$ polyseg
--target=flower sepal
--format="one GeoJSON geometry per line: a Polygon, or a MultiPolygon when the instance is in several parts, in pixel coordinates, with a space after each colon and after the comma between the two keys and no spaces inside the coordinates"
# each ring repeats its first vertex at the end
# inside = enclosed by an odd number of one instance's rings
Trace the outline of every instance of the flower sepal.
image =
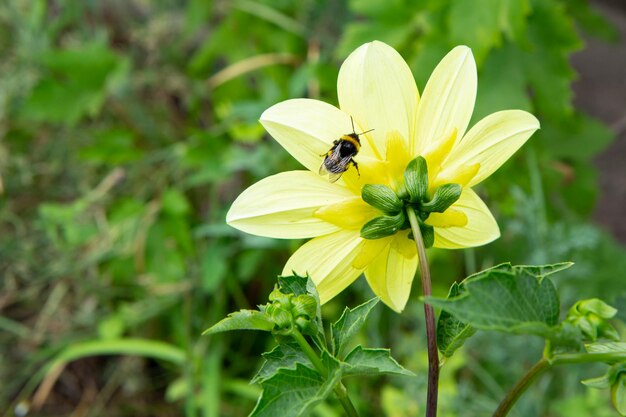
{"type": "Polygon", "coordinates": [[[365,202],[387,214],[394,215],[402,211],[403,207],[403,203],[399,197],[390,187],[382,184],[367,184],[362,187],[361,193],[362,198],[365,202]]]}
{"type": "Polygon", "coordinates": [[[413,203],[417,203],[427,198],[428,184],[428,176],[427,161],[421,156],[419,156],[409,162],[404,172],[404,184],[409,197],[409,201],[413,203]]]}
{"type": "Polygon", "coordinates": [[[427,213],[434,212],[443,213],[461,197],[462,187],[458,184],[449,183],[451,184],[443,184],[437,188],[432,199],[427,202],[421,202],[419,205],[420,210],[427,213]]]}
{"type": "MultiPolygon", "coordinates": [[[[431,248],[434,244],[434,228],[431,226],[424,223],[420,216],[418,216],[418,220],[420,231],[425,248],[431,248]]],[[[407,237],[412,240],[415,240],[412,230],[407,237]]]]}
{"type": "Polygon", "coordinates": [[[362,238],[369,239],[379,239],[393,235],[399,231],[407,228],[407,220],[405,212],[401,211],[397,214],[392,216],[383,216],[375,218],[366,223],[361,229],[360,233],[362,238]]]}

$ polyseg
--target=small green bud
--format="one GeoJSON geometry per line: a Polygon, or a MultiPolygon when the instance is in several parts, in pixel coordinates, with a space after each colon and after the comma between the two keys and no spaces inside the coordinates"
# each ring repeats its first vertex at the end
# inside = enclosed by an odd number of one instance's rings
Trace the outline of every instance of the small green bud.
{"type": "Polygon", "coordinates": [[[570,320],[582,333],[585,337],[587,339],[591,341],[596,341],[598,337],[597,327],[587,317],[581,316],[583,317],[575,317],[570,320]]]}
{"type": "Polygon", "coordinates": [[[292,310],[293,315],[297,317],[301,316],[305,316],[310,319],[315,318],[317,311],[317,302],[313,296],[307,294],[303,294],[295,297],[291,300],[293,305],[292,310]]]}
{"type": "Polygon", "coordinates": [[[616,366],[620,369],[613,368],[610,372],[612,373],[612,380],[613,380],[611,388],[611,397],[613,405],[618,413],[623,416],[626,416],[626,373],[623,369],[625,364],[620,364],[616,366]]]}
{"type": "Polygon", "coordinates": [[[428,212],[435,212],[442,213],[458,200],[462,191],[462,187],[458,184],[444,184],[437,188],[433,197],[429,202],[420,204],[421,210],[428,212]]]}
{"type": "Polygon", "coordinates": [[[615,341],[617,342],[620,341],[620,336],[616,329],[610,324],[606,322],[602,323],[598,328],[599,337],[615,341]]]}
{"type": "Polygon", "coordinates": [[[394,216],[383,216],[375,218],[365,224],[361,229],[360,233],[362,238],[369,239],[379,239],[385,237],[390,236],[403,229],[406,219],[404,212],[401,212],[394,216]]]}
{"type": "Polygon", "coordinates": [[[275,323],[276,329],[284,329],[292,327],[293,318],[291,313],[281,308],[275,308],[270,315],[271,320],[275,323]]]}
{"type": "Polygon", "coordinates": [[[277,285],[275,285],[273,290],[269,295],[269,301],[272,302],[285,295],[279,290],[277,285]]]}
{"type": "Polygon", "coordinates": [[[619,334],[607,320],[615,316],[617,310],[599,299],[595,298],[594,299],[582,300],[573,305],[568,313],[567,320],[579,329],[588,340],[595,341],[599,338],[604,338],[612,340],[619,340],[619,334]]]}
{"type": "Polygon", "coordinates": [[[617,314],[617,310],[603,301],[597,298],[593,298],[586,300],[582,300],[576,303],[572,308],[578,312],[583,314],[592,313],[604,319],[611,319],[617,314]]]}
{"type": "Polygon", "coordinates": [[[299,331],[304,334],[311,336],[315,336],[317,334],[317,330],[315,326],[312,321],[304,316],[300,316],[295,319],[295,324],[299,331]]]}
{"type": "Polygon", "coordinates": [[[285,294],[280,291],[276,286],[275,289],[269,294],[269,299],[273,305],[287,310],[291,309],[292,305],[291,301],[290,301],[294,294],[285,294]]]}
{"type": "Polygon", "coordinates": [[[408,163],[404,173],[405,187],[409,195],[411,202],[418,202],[426,198],[428,187],[428,172],[426,160],[421,156],[419,156],[408,163]]]}
{"type": "Polygon", "coordinates": [[[367,184],[363,186],[361,193],[362,198],[365,202],[387,214],[395,214],[401,211],[403,207],[403,203],[392,189],[385,185],[379,184],[367,184]]]}

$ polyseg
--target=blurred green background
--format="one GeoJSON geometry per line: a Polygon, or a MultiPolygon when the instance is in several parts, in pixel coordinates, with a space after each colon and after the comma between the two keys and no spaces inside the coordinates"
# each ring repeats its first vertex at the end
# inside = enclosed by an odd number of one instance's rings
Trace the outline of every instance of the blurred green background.
{"type": "MultiPolygon", "coordinates": [[[[614,78],[601,79],[608,95],[597,94],[598,85],[580,80],[574,107],[572,85],[577,76],[569,58],[590,71],[616,67],[602,60],[625,48],[615,24],[626,21],[626,8],[621,1],[589,3],[585,0],[360,0],[344,1],[234,0],[2,0],[0,8],[0,408],[6,415],[63,416],[246,416],[252,409],[260,389],[247,382],[261,364],[260,353],[273,346],[271,338],[253,332],[203,337],[199,333],[231,311],[264,303],[287,257],[302,243],[243,235],[223,222],[230,204],[245,187],[268,175],[299,166],[264,132],[257,119],[266,107],[292,97],[312,97],[336,104],[336,78],[340,64],[355,47],[373,39],[383,40],[398,49],[412,68],[421,91],[435,64],[456,44],[471,45],[479,67],[479,89],[474,121],[500,109],[519,108],[535,113],[543,129],[479,190],[499,221],[503,238],[485,247],[463,251],[430,251],[436,293],[444,295],[452,281],[499,262],[544,263],[572,260],[577,264],[557,279],[564,310],[579,298],[601,297],[621,309],[620,320],[626,319],[626,249],[613,239],[616,234],[626,241],[624,144],[615,143],[615,131],[624,131],[624,104],[609,98],[626,96],[624,65],[614,78]],[[591,220],[594,212],[606,226],[618,225],[614,236],[591,220]],[[589,115],[594,114],[617,122],[611,127],[589,115]],[[583,51],[587,39],[598,49],[583,51]]],[[[442,369],[440,415],[469,417],[489,415],[514,381],[541,355],[541,340],[480,332],[442,369]]],[[[426,355],[419,290],[415,289],[402,316],[378,307],[362,337],[371,346],[390,346],[396,358],[420,377],[354,381],[348,385],[363,416],[415,417],[424,413],[426,355]]],[[[596,368],[583,366],[550,371],[525,396],[510,416],[614,416],[607,392],[586,390],[578,381],[601,373],[596,368]]],[[[337,319],[344,305],[355,306],[373,295],[362,279],[323,309],[325,317],[337,319]]],[[[340,408],[331,402],[316,409],[318,417],[341,416],[340,408]]]]}

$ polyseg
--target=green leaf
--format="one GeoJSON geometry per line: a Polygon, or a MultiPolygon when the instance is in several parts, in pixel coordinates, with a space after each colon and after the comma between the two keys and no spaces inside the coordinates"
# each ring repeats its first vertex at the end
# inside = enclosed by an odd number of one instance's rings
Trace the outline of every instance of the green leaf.
{"type": "MultiPolygon", "coordinates": [[[[569,268],[575,264],[572,262],[562,262],[553,264],[537,266],[527,265],[520,265],[512,266],[513,270],[527,273],[533,275],[537,277],[545,277],[564,270],[569,268]]],[[[501,264],[500,267],[507,270],[507,264],[501,264]]]]}
{"type": "Polygon", "coordinates": [[[296,343],[287,343],[276,346],[272,351],[261,354],[265,360],[265,361],[261,368],[253,378],[250,383],[261,383],[275,375],[280,369],[295,369],[298,363],[302,364],[310,368],[314,368],[307,356],[302,351],[296,343]]]}
{"type": "Polygon", "coordinates": [[[325,380],[313,369],[298,363],[295,369],[279,369],[273,376],[262,383],[263,391],[250,417],[272,417],[276,416],[287,417],[298,417],[307,415],[316,405],[328,397],[332,392],[335,385],[340,381],[341,375],[339,368],[331,369],[328,378],[325,380]]]}
{"type": "Polygon", "coordinates": [[[601,38],[606,41],[615,41],[619,40],[619,32],[613,24],[600,13],[599,13],[593,8],[588,0],[568,0],[566,4],[569,12],[576,20],[581,27],[592,36],[601,38]]]}
{"type": "Polygon", "coordinates": [[[379,302],[379,298],[374,298],[352,309],[346,307],[342,315],[339,320],[331,325],[332,342],[334,355],[340,357],[350,341],[359,331],[364,324],[373,307],[379,302]]]}
{"type": "Polygon", "coordinates": [[[309,278],[307,277],[301,277],[294,273],[292,276],[280,276],[277,278],[280,291],[285,294],[292,294],[296,295],[309,294],[307,285],[309,278]]]}
{"type": "MultiPolygon", "coordinates": [[[[465,341],[475,333],[477,330],[468,324],[461,321],[445,310],[440,313],[437,325],[437,345],[440,352],[444,357],[451,357],[455,351],[463,345],[465,341]]],[[[457,283],[453,283],[448,294],[448,299],[453,298],[459,295],[461,291],[461,286],[457,283]]]]}
{"type": "Polygon", "coordinates": [[[484,117],[496,111],[510,109],[532,110],[531,102],[527,94],[527,77],[524,71],[521,52],[512,44],[505,47],[495,49],[489,54],[484,63],[478,85],[478,91],[476,105],[472,118],[472,125],[484,117]]]}
{"type": "Polygon", "coordinates": [[[344,370],[344,376],[364,375],[392,374],[410,376],[416,375],[398,364],[396,360],[391,357],[389,349],[380,349],[364,348],[359,345],[350,352],[343,361],[351,366],[344,370]]]}
{"type": "Polygon", "coordinates": [[[87,357],[107,355],[115,355],[138,356],[167,361],[177,365],[182,366],[186,361],[186,355],[183,349],[168,343],[148,339],[130,338],[119,338],[121,339],[99,340],[90,340],[75,343],[59,352],[52,361],[48,362],[43,369],[48,372],[55,368],[62,366],[72,361],[87,357]]]}
{"type": "Polygon", "coordinates": [[[40,56],[41,63],[46,71],[45,75],[37,84],[21,109],[22,116],[26,119],[40,122],[63,123],[69,125],[74,125],[83,117],[87,115],[94,116],[99,112],[104,102],[110,78],[123,67],[123,60],[115,54],[100,42],[94,42],[75,49],[55,50],[48,50],[40,56]]]}
{"type": "Polygon", "coordinates": [[[254,330],[271,331],[274,327],[274,322],[263,312],[255,310],[240,310],[240,311],[232,313],[222,320],[202,333],[204,335],[213,334],[221,332],[236,330],[254,330]]]}
{"type": "Polygon", "coordinates": [[[533,92],[537,111],[547,119],[560,120],[567,118],[573,114],[571,83],[575,74],[569,62],[569,56],[583,45],[575,29],[573,19],[567,14],[563,4],[549,1],[535,1],[528,22],[528,37],[534,47],[526,55],[522,62],[533,92]]]}
{"type": "Polygon", "coordinates": [[[449,36],[453,44],[466,44],[471,47],[478,63],[482,62],[484,58],[491,48],[501,43],[501,35],[499,26],[500,14],[500,5],[504,2],[501,0],[483,0],[479,6],[473,2],[469,1],[456,1],[450,3],[449,22],[448,22],[450,30],[449,36]]]}
{"type": "MultiPolygon", "coordinates": [[[[456,297],[450,299],[428,298],[427,302],[454,315],[460,320],[476,328],[521,334],[531,334],[547,337],[552,336],[558,332],[559,298],[553,283],[546,277],[536,276],[530,273],[527,266],[516,268],[506,263],[475,274],[468,278],[461,284],[463,291],[456,297]]],[[[533,270],[543,270],[542,267],[529,267],[533,270]]]]}
{"type": "Polygon", "coordinates": [[[626,343],[622,342],[599,342],[597,343],[586,344],[585,347],[588,353],[626,353],[626,343]]]}
{"type": "Polygon", "coordinates": [[[600,389],[605,389],[610,387],[610,383],[609,378],[607,374],[601,376],[584,380],[581,381],[581,383],[591,388],[600,389]]]}

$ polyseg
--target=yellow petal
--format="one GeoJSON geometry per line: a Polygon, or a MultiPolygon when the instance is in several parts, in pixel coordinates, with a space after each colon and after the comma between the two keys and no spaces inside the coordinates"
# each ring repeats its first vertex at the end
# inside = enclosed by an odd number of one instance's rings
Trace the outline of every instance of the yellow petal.
{"type": "Polygon", "coordinates": [[[377,158],[365,156],[360,154],[355,158],[358,164],[358,171],[353,168],[348,169],[341,177],[340,181],[343,181],[348,188],[350,188],[355,195],[360,195],[362,186],[365,184],[379,184],[388,182],[387,167],[387,161],[382,161],[377,158]]]}
{"type": "Polygon", "coordinates": [[[314,212],[314,216],[328,223],[333,224],[342,229],[355,230],[360,230],[365,223],[375,217],[381,215],[380,211],[367,204],[358,195],[333,204],[324,206],[314,212]]]}
{"type": "Polygon", "coordinates": [[[513,155],[529,138],[539,127],[539,121],[531,114],[520,110],[507,110],[494,113],[486,117],[473,126],[464,138],[454,147],[445,163],[445,175],[466,166],[480,164],[480,168],[474,177],[469,181],[468,186],[473,186],[489,176],[513,155]]]}
{"type": "Polygon", "coordinates": [[[485,204],[475,192],[468,188],[464,188],[462,194],[458,201],[453,204],[449,210],[457,210],[464,213],[467,218],[467,224],[462,227],[452,227],[442,228],[434,227],[435,237],[434,247],[440,248],[453,249],[480,246],[488,243],[496,239],[500,236],[499,228],[493,216],[485,204]]]}
{"type": "Polygon", "coordinates": [[[289,171],[268,177],[256,183],[244,191],[233,203],[227,215],[226,220],[228,224],[238,229],[251,234],[277,238],[302,238],[320,236],[336,231],[340,228],[313,215],[321,207],[331,205],[353,197],[352,193],[346,188],[338,184],[330,183],[327,179],[309,171],[289,171]]]}
{"type": "Polygon", "coordinates": [[[464,212],[451,208],[450,208],[443,213],[431,213],[425,223],[431,226],[440,228],[455,227],[464,227],[468,224],[468,220],[467,216],[464,212]]]}
{"type": "Polygon", "coordinates": [[[287,262],[281,274],[287,275],[294,271],[300,275],[308,273],[315,284],[322,303],[326,302],[335,296],[349,285],[362,273],[362,269],[353,267],[353,262],[362,249],[364,241],[360,236],[358,231],[339,231],[328,235],[316,238],[306,243],[293,254],[287,262]]]}
{"type": "Polygon", "coordinates": [[[393,247],[405,257],[410,259],[416,256],[417,252],[414,240],[408,238],[410,230],[406,230],[397,233],[392,243],[393,247]]]}
{"type": "Polygon", "coordinates": [[[480,164],[477,163],[472,165],[465,165],[452,169],[446,169],[442,172],[438,174],[436,178],[429,183],[429,191],[433,191],[441,185],[452,183],[461,185],[463,187],[468,186],[476,176],[480,168],[480,164]]]}
{"type": "Polygon", "coordinates": [[[397,189],[399,184],[394,183],[403,180],[403,174],[408,164],[411,160],[412,156],[409,149],[407,140],[397,131],[393,130],[388,133],[386,141],[386,159],[388,166],[389,177],[388,181],[392,187],[397,189]]]}
{"type": "Polygon", "coordinates": [[[417,155],[423,153],[433,142],[446,139],[453,129],[457,129],[459,139],[465,133],[473,111],[475,101],[477,84],[476,66],[471,50],[465,46],[458,46],[447,54],[434,70],[426,86],[417,112],[416,135],[412,145],[413,152],[417,155]]]}
{"type": "Polygon", "coordinates": [[[394,240],[393,236],[379,239],[365,239],[363,246],[360,253],[355,259],[352,264],[354,268],[361,269],[365,269],[370,262],[375,258],[394,240]]]}
{"type": "Polygon", "coordinates": [[[385,248],[370,264],[365,272],[366,279],[375,294],[380,297],[382,301],[396,312],[401,312],[405,306],[409,296],[413,279],[415,275],[418,263],[418,257],[407,258],[397,250],[395,245],[392,244],[385,248]]]}
{"type": "Polygon", "coordinates": [[[350,117],[334,106],[320,101],[309,99],[293,99],[278,103],[265,111],[260,117],[260,121],[270,135],[307,169],[317,173],[325,155],[332,145],[333,141],[339,139],[342,135],[352,132],[350,117]]]}
{"type": "Polygon", "coordinates": [[[375,41],[363,45],[354,51],[343,64],[340,70],[338,80],[338,95],[340,107],[344,112],[353,116],[363,130],[376,129],[366,135],[370,147],[375,148],[375,153],[380,160],[385,156],[385,144],[387,132],[393,129],[398,130],[402,136],[408,140],[413,134],[415,123],[415,116],[419,98],[419,94],[411,70],[397,51],[391,47],[379,41],[375,41]]]}
{"type": "Polygon", "coordinates": [[[434,144],[430,144],[429,148],[425,151],[424,156],[426,160],[429,178],[435,178],[441,170],[441,166],[443,162],[447,157],[457,140],[457,130],[455,127],[448,136],[447,138],[434,144]]]}

